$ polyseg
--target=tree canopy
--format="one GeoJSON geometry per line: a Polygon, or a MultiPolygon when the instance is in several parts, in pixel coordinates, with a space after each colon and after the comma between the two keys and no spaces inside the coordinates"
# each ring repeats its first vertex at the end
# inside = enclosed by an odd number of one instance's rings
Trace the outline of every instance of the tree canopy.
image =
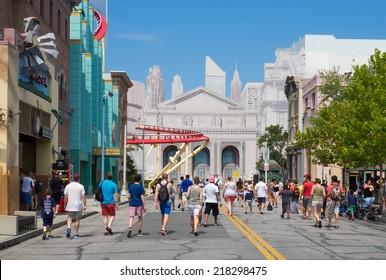
{"type": "MultiPolygon", "coordinates": [[[[287,144],[288,140],[288,133],[279,125],[271,125],[265,129],[266,133],[262,135],[258,141],[258,147],[261,148],[263,147],[265,142],[267,143],[267,146],[270,150],[270,158],[276,161],[279,165],[283,171],[287,169],[287,159],[283,155],[283,151],[287,144]]],[[[257,168],[263,160],[262,156],[257,164],[257,168]]]]}
{"type": "Polygon", "coordinates": [[[368,64],[353,67],[353,74],[345,75],[340,75],[336,69],[322,72],[323,83],[320,89],[322,101],[314,117],[310,118],[311,127],[306,127],[305,133],[297,132],[294,145],[311,150],[314,162],[322,165],[333,164],[353,168],[357,167],[381,165],[386,162],[385,134],[386,120],[386,54],[376,50],[370,58],[368,64]]]}

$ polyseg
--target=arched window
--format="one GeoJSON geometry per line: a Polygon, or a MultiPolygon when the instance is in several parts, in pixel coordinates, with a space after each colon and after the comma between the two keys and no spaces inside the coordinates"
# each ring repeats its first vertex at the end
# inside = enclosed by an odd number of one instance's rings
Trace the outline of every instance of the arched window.
{"type": "Polygon", "coordinates": [[[234,163],[235,161],[235,156],[234,151],[230,150],[225,150],[223,153],[222,160],[224,165],[230,163],[234,163]]]}
{"type": "Polygon", "coordinates": [[[223,167],[227,165],[228,164],[232,164],[239,165],[239,153],[237,148],[233,146],[228,146],[223,150],[222,155],[222,165],[223,167]]]}
{"type": "MultiPolygon", "coordinates": [[[[170,161],[170,157],[174,157],[177,151],[178,151],[177,147],[172,145],[165,148],[163,154],[163,166],[167,165],[170,161]]],[[[178,171],[176,170],[169,175],[169,179],[174,180],[176,180],[178,177],[178,171]]],[[[176,160],[179,161],[180,161],[180,158],[176,160]]]]}
{"type": "Polygon", "coordinates": [[[193,158],[193,165],[194,167],[198,165],[199,164],[203,164],[210,165],[210,161],[209,150],[206,148],[201,151],[194,157],[193,158]]]}

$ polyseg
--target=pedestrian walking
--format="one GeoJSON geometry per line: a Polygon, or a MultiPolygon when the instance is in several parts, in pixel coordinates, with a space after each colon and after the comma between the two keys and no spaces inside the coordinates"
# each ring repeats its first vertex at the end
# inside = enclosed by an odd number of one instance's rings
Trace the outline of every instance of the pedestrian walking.
{"type": "Polygon", "coordinates": [[[180,178],[180,182],[177,183],[177,188],[179,203],[177,208],[180,208],[182,203],[182,185],[181,187],[182,182],[184,179],[184,178],[182,175],[180,178]]]}
{"type": "Polygon", "coordinates": [[[193,184],[193,185],[188,188],[187,196],[188,200],[188,207],[190,215],[190,222],[192,230],[191,233],[192,233],[196,236],[198,236],[199,219],[199,215],[202,207],[203,196],[203,192],[201,187],[199,185],[200,181],[199,177],[194,177],[193,184]]]}
{"type": "Polygon", "coordinates": [[[45,192],[46,197],[41,200],[40,205],[42,209],[41,212],[41,216],[43,224],[43,234],[42,239],[44,240],[53,238],[52,231],[52,227],[54,218],[56,218],[55,208],[56,204],[55,200],[51,197],[52,192],[51,188],[47,188],[45,192]]]}
{"type": "Polygon", "coordinates": [[[171,184],[169,192],[170,194],[170,198],[172,206],[172,210],[175,210],[175,195],[177,191],[175,185],[174,187],[174,183],[172,179],[170,182],[170,184],[171,184]]]}
{"type": "Polygon", "coordinates": [[[187,174],[185,177],[185,179],[181,182],[182,194],[182,211],[184,211],[185,203],[187,203],[187,197],[186,197],[188,189],[193,183],[189,178],[191,177],[187,174]]]}
{"type": "Polygon", "coordinates": [[[284,218],[284,214],[287,214],[287,219],[290,219],[290,205],[293,194],[289,188],[289,186],[288,185],[284,185],[282,190],[279,191],[279,195],[281,196],[282,200],[282,211],[281,218],[284,218]]]}
{"type": "Polygon", "coordinates": [[[236,199],[237,195],[236,185],[233,181],[231,176],[230,176],[227,178],[228,180],[225,185],[225,189],[223,193],[223,197],[226,203],[227,213],[228,211],[229,216],[232,216],[233,214],[234,200],[236,199]]]}
{"type": "Polygon", "coordinates": [[[313,213],[316,221],[314,226],[317,227],[322,228],[321,214],[321,210],[323,206],[323,202],[324,198],[326,195],[324,187],[321,184],[321,180],[318,178],[315,179],[315,183],[313,186],[311,191],[311,195],[313,199],[312,201],[313,213]]]}
{"type": "Polygon", "coordinates": [[[32,178],[31,178],[33,173],[29,171],[28,175],[25,175],[21,180],[21,202],[22,210],[27,211],[31,210],[32,204],[32,199],[34,196],[34,182],[32,178]]]}
{"type": "Polygon", "coordinates": [[[205,198],[205,218],[204,227],[208,227],[208,218],[211,211],[214,218],[214,225],[218,227],[219,203],[221,208],[222,204],[220,196],[220,191],[219,187],[215,184],[215,179],[214,177],[210,177],[209,182],[204,188],[205,198]]]}
{"type": "Polygon", "coordinates": [[[299,209],[299,205],[300,191],[298,185],[297,180],[293,180],[293,181],[291,184],[287,178],[284,185],[290,186],[290,190],[292,191],[293,195],[291,201],[290,209],[292,214],[298,214],[299,209]]]}
{"type": "Polygon", "coordinates": [[[144,186],[140,183],[142,178],[140,174],[136,174],[134,177],[134,183],[130,184],[128,191],[129,193],[129,228],[127,233],[127,237],[130,238],[132,234],[132,228],[135,216],[139,217],[138,218],[138,231],[137,236],[143,236],[142,230],[143,222],[143,215],[147,210],[145,202],[145,191],[144,186]]]}
{"type": "MultiPolygon", "coordinates": [[[[163,235],[167,235],[167,228],[169,217],[171,210],[171,202],[169,198],[170,183],[168,181],[168,174],[164,173],[161,180],[156,186],[154,200],[154,204],[156,209],[160,208],[162,218],[161,219],[161,229],[160,234],[163,235]]],[[[185,198],[186,200],[186,196],[185,194],[185,198]]]]}
{"type": "Polygon", "coordinates": [[[84,186],[78,182],[81,176],[76,172],[73,176],[73,182],[69,183],[65,188],[64,193],[64,205],[65,209],[68,213],[67,225],[66,236],[68,239],[71,238],[71,234],[72,230],[71,229],[72,223],[74,223],[74,229],[73,227],[74,233],[73,238],[79,238],[79,233],[78,233],[80,225],[80,220],[82,216],[82,211],[86,211],[86,200],[84,186]]]}
{"type": "Polygon", "coordinates": [[[333,227],[332,223],[332,219],[333,213],[335,216],[335,223],[334,228],[339,228],[338,222],[339,220],[339,216],[340,202],[342,197],[344,193],[342,186],[338,184],[338,180],[336,175],[333,175],[331,178],[332,183],[328,186],[327,200],[327,204],[328,222],[327,227],[331,228],[332,227],[333,227]]]}
{"type": "Polygon", "coordinates": [[[119,204],[118,192],[118,188],[116,184],[112,181],[113,177],[113,173],[109,171],[106,175],[106,180],[102,181],[100,185],[103,195],[103,200],[101,203],[102,212],[104,229],[105,230],[104,235],[113,235],[113,232],[111,228],[114,221],[119,204]]]}
{"type": "Polygon", "coordinates": [[[258,204],[258,208],[261,214],[264,214],[264,209],[266,201],[268,189],[266,184],[263,182],[263,178],[261,177],[260,176],[259,181],[255,186],[255,197],[257,197],[258,204]]]}
{"type": "Polygon", "coordinates": [[[302,218],[305,219],[311,220],[312,206],[312,198],[311,193],[313,185],[314,185],[309,174],[306,174],[304,177],[303,187],[301,193],[302,209],[302,218]]]}
{"type": "Polygon", "coordinates": [[[238,203],[240,207],[244,207],[244,192],[245,194],[244,184],[241,178],[240,177],[236,184],[237,188],[237,195],[238,203]]]}
{"type": "Polygon", "coordinates": [[[63,195],[64,182],[63,181],[59,176],[59,172],[55,172],[54,175],[54,177],[50,180],[49,185],[49,186],[52,190],[52,198],[54,198],[56,203],[55,213],[57,214],[59,210],[60,205],[60,201],[63,195]]]}
{"type": "Polygon", "coordinates": [[[252,186],[249,186],[247,183],[246,185],[247,189],[244,195],[245,207],[245,214],[249,213],[248,212],[248,207],[250,213],[253,214],[252,205],[253,200],[254,196],[253,189],[252,191],[252,186]]]}
{"type": "Polygon", "coordinates": [[[353,221],[354,221],[355,217],[355,213],[357,202],[357,198],[354,194],[354,190],[350,190],[350,193],[347,198],[348,205],[349,207],[350,215],[349,219],[353,221]]]}
{"type": "Polygon", "coordinates": [[[42,189],[42,185],[37,178],[35,174],[36,173],[31,172],[31,178],[32,178],[34,183],[34,187],[33,196],[31,197],[32,201],[32,210],[35,211],[36,211],[39,204],[38,197],[39,197],[39,193],[42,189]]]}

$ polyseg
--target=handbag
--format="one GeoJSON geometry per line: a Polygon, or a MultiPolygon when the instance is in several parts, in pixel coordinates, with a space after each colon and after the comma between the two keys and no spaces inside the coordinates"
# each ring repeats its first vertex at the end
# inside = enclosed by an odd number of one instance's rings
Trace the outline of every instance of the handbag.
{"type": "Polygon", "coordinates": [[[273,211],[273,208],[270,202],[269,203],[267,207],[268,212],[269,211],[273,211]]]}
{"type": "Polygon", "coordinates": [[[103,196],[103,192],[101,186],[103,182],[101,182],[97,188],[95,192],[95,199],[100,202],[102,202],[104,198],[103,196]]]}

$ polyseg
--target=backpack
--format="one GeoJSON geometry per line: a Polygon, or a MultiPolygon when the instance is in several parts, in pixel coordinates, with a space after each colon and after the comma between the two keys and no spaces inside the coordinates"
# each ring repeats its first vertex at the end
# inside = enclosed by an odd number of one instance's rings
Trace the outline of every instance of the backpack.
{"type": "Polygon", "coordinates": [[[340,200],[341,192],[339,185],[335,184],[333,184],[332,187],[331,192],[331,196],[332,200],[337,201],[339,201],[340,200]]]}
{"type": "Polygon", "coordinates": [[[158,198],[159,202],[163,203],[168,201],[169,199],[169,193],[167,188],[168,182],[164,185],[160,183],[159,182],[160,186],[158,192],[158,198]]]}
{"type": "Polygon", "coordinates": [[[103,181],[102,181],[97,188],[95,192],[95,198],[98,202],[102,202],[104,199],[102,188],[101,186],[102,186],[103,181]]]}

